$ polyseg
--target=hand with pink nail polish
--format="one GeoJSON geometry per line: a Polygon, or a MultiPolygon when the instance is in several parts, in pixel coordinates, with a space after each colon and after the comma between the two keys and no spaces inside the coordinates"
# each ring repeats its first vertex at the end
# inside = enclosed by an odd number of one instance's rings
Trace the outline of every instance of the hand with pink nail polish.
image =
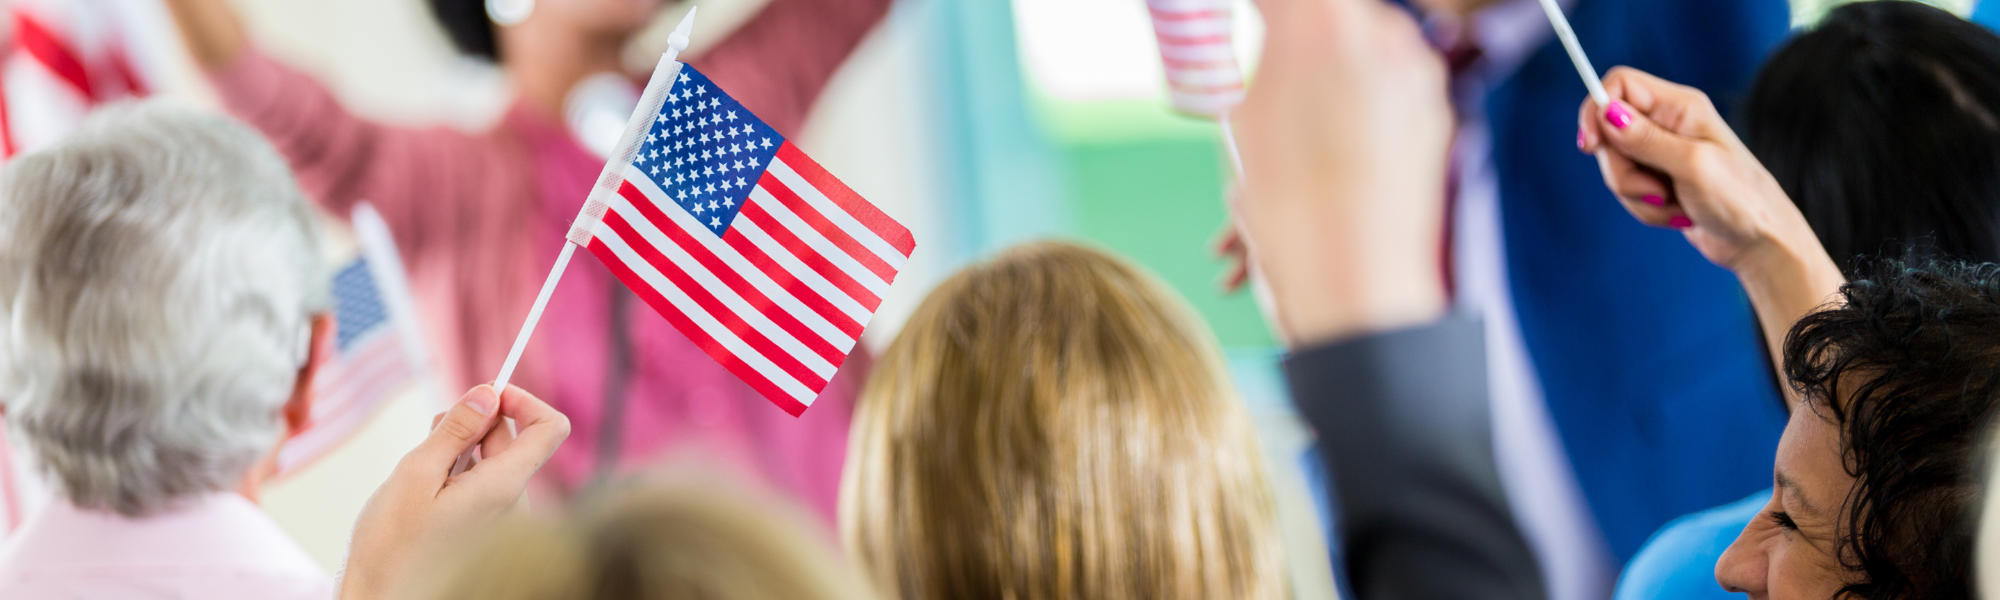
{"type": "Polygon", "coordinates": [[[450,543],[517,505],[530,478],[549,458],[570,432],[567,417],[518,387],[509,386],[503,396],[484,384],[466,393],[459,404],[436,417],[429,436],[406,455],[368,501],[357,520],[341,582],[340,598],[393,598],[408,584],[410,567],[436,546],[450,543]],[[481,459],[462,474],[448,475],[458,456],[477,445],[481,459]],[[518,433],[504,422],[513,418],[518,433]]]}
{"type": "Polygon", "coordinates": [[[1757,249],[1775,242],[1818,245],[1807,223],[1779,185],[1728,126],[1704,93],[1622,66],[1604,77],[1605,87],[1614,100],[1606,108],[1586,99],[1579,114],[1588,153],[1603,150],[1601,164],[1604,180],[1635,217],[1649,225],[1682,230],[1705,258],[1735,271],[1757,249]]]}
{"type": "Polygon", "coordinates": [[[1631,214],[1648,225],[1679,230],[1707,259],[1736,273],[1750,296],[1770,343],[1781,344],[1792,323],[1836,292],[1844,279],[1784,190],[1728,126],[1704,93],[1630,68],[1616,67],[1603,79],[1605,90],[1612,100],[1606,108],[1586,99],[1579,113],[1585,152],[1597,154],[1605,182],[1631,214]]]}

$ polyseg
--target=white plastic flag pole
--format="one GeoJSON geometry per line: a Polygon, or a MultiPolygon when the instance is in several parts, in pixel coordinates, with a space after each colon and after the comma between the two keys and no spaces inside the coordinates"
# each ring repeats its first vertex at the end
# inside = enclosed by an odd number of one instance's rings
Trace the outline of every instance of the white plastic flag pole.
{"type": "MultiPolygon", "coordinates": [[[[1541,5],[1572,62],[1585,84],[1591,98],[1598,106],[1600,110],[1604,110],[1609,106],[1610,100],[1599,76],[1577,40],[1572,28],[1555,0],[1540,0],[1541,5]]],[[[1600,147],[1594,154],[1601,170],[1608,172],[1610,168],[1609,156],[1604,148],[1600,147]]]]}
{"type": "Polygon", "coordinates": [[[1573,64],[1584,81],[1591,98],[1601,107],[1609,106],[1609,98],[1603,87],[1601,80],[1576,38],[1573,30],[1555,0],[1540,0],[1541,5],[1573,64]]]}
{"type": "MultiPolygon", "coordinates": [[[[589,240],[592,229],[602,217],[608,205],[606,198],[616,192],[623,179],[623,167],[631,162],[635,151],[679,73],[678,54],[687,47],[693,21],[698,7],[691,7],[669,38],[669,46],[656,67],[616,146],[568,234],[556,261],[539,292],[493,384],[497,393],[503,393],[511,378],[553,291],[570,262],[577,247],[589,240]]],[[[455,461],[451,474],[458,474],[471,467],[472,451],[468,450],[455,461]]]]}
{"type": "Polygon", "coordinates": [[[539,292],[493,384],[496,391],[505,389],[546,306],[548,300],[574,254],[576,244],[565,241],[556,261],[539,292]]]}
{"type": "Polygon", "coordinates": [[[1233,126],[1231,122],[1231,112],[1225,112],[1216,117],[1220,128],[1220,134],[1234,171],[1235,177],[1240,181],[1244,175],[1243,163],[1233,130],[1233,126]]]}

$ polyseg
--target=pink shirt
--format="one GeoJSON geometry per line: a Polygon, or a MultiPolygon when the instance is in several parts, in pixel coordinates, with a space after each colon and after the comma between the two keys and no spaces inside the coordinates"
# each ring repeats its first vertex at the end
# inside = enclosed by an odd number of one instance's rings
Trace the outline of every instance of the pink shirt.
{"type": "MultiPolygon", "coordinates": [[[[420,129],[386,126],[352,116],[318,81],[252,52],[238,63],[211,74],[228,110],[264,132],[290,161],[304,188],[332,213],[344,216],[362,199],[379,210],[397,239],[449,389],[462,389],[494,377],[591,184],[604,163],[577,144],[555,117],[517,103],[492,130],[470,134],[441,127],[420,129]]],[[[622,423],[622,467],[635,468],[673,452],[689,452],[702,462],[733,464],[808,503],[832,523],[854,397],[872,361],[861,351],[847,361],[822,395],[802,417],[793,418],[739,381],[636,298],[627,298],[626,328],[632,371],[625,383],[627,411],[622,423]]],[[[834,71],[887,10],[889,0],[773,0],[763,12],[693,63],[783,134],[794,132],[834,71]]],[[[513,381],[569,415],[574,433],[541,474],[571,491],[591,478],[601,437],[614,279],[599,261],[581,256],[567,269],[513,381]]]]}
{"type": "Polygon", "coordinates": [[[236,493],[213,493],[196,498],[168,512],[133,520],[113,513],[79,509],[64,500],[52,501],[27,521],[0,555],[0,599],[85,599],[326,600],[334,596],[333,580],[259,508],[236,493]]]}

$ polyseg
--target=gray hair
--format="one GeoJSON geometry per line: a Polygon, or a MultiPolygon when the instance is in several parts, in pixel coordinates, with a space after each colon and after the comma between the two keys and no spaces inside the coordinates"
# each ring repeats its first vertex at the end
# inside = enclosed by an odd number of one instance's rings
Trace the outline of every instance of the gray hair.
{"type": "Polygon", "coordinates": [[[231,489],[282,436],[282,407],[291,396],[309,345],[311,317],[327,305],[328,285],[309,208],[283,160],[257,132],[226,118],[157,102],[107,108],[55,146],[16,158],[0,172],[0,397],[12,432],[24,439],[63,493],[75,506],[143,516],[192,495],[231,489]]]}

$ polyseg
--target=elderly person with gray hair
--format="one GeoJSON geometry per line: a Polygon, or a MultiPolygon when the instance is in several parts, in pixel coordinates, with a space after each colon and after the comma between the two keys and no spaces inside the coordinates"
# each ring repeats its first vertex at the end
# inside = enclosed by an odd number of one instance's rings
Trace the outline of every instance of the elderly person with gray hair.
{"type": "MultiPolygon", "coordinates": [[[[0,174],[0,395],[11,432],[26,443],[61,495],[28,521],[0,555],[0,598],[77,597],[323,599],[334,596],[334,581],[256,506],[257,493],[283,440],[306,424],[313,373],[334,338],[328,291],[310,211],[284,162],[258,133],[223,117],[153,103],[107,109],[57,146],[12,160],[0,174]]],[[[346,592],[372,595],[397,580],[399,566],[424,541],[504,510],[568,431],[565,418],[514,387],[502,395],[483,385],[443,416],[428,439],[408,455],[365,510],[350,553],[346,592]],[[446,475],[453,457],[478,444],[485,460],[462,475],[446,475]],[[498,423],[511,416],[521,425],[520,438],[498,423]]]]}

